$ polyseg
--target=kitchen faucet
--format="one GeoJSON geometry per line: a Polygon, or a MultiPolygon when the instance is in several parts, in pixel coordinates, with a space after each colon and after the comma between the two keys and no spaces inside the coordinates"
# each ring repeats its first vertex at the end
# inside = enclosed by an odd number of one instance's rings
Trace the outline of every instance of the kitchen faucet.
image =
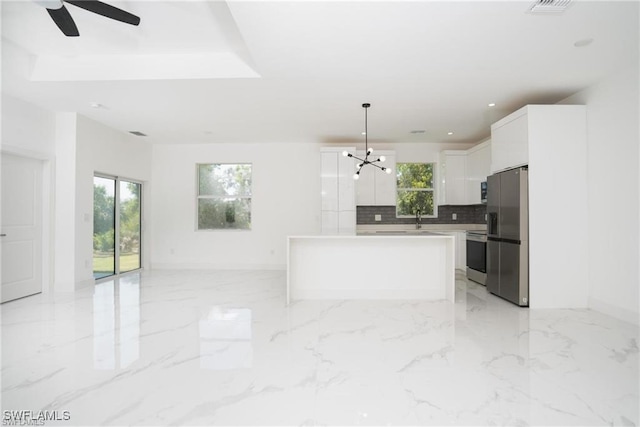
{"type": "Polygon", "coordinates": [[[418,210],[416,210],[416,229],[421,229],[422,226],[421,221],[421,212],[418,208],[418,210]]]}

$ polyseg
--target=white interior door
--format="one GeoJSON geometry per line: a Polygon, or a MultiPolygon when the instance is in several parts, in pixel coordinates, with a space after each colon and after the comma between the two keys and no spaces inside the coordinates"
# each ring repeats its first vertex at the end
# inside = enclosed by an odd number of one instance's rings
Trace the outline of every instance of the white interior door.
{"type": "Polygon", "coordinates": [[[42,175],[43,165],[41,161],[11,155],[3,154],[2,159],[1,180],[2,229],[1,246],[1,303],[38,293],[42,291],[42,175]]]}

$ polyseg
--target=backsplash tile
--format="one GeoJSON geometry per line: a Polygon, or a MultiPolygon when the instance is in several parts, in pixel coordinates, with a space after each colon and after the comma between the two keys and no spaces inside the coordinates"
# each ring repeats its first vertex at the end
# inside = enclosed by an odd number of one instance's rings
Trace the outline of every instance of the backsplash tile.
{"type": "MultiPolygon", "coordinates": [[[[438,218],[427,218],[423,217],[421,221],[424,224],[485,224],[486,205],[442,205],[438,207],[438,218]],[[457,220],[452,220],[452,214],[457,214],[457,220]]],[[[357,225],[364,225],[406,224],[415,224],[415,218],[396,218],[396,206],[357,206],[357,225]],[[375,215],[381,215],[381,221],[375,221],[375,215]]]]}

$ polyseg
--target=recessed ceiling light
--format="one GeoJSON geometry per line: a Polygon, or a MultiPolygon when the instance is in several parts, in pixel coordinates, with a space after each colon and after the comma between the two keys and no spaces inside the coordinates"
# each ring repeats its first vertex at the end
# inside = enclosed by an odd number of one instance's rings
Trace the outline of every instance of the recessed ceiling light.
{"type": "Polygon", "coordinates": [[[104,105],[97,102],[92,102],[89,104],[91,108],[99,109],[103,108],[101,109],[107,108],[104,105]]]}
{"type": "Polygon", "coordinates": [[[366,132],[364,131],[360,133],[362,134],[360,135],[366,135],[366,132]]]}
{"type": "Polygon", "coordinates": [[[497,104],[493,103],[490,103],[489,102],[488,107],[493,107],[497,104]]]}
{"type": "Polygon", "coordinates": [[[574,44],[575,47],[584,47],[589,45],[595,40],[592,38],[586,38],[576,41],[574,44]]]}
{"type": "Polygon", "coordinates": [[[454,133],[455,132],[452,131],[448,132],[448,135],[453,135],[454,133]]]}

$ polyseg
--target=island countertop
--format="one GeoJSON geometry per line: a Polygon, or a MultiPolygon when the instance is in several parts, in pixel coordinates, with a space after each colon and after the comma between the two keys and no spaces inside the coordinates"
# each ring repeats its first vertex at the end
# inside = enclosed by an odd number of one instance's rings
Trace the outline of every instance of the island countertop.
{"type": "Polygon", "coordinates": [[[425,231],[420,233],[353,235],[332,235],[292,236],[288,237],[287,270],[287,302],[302,299],[413,299],[454,301],[455,279],[455,240],[453,236],[425,231]]]}

